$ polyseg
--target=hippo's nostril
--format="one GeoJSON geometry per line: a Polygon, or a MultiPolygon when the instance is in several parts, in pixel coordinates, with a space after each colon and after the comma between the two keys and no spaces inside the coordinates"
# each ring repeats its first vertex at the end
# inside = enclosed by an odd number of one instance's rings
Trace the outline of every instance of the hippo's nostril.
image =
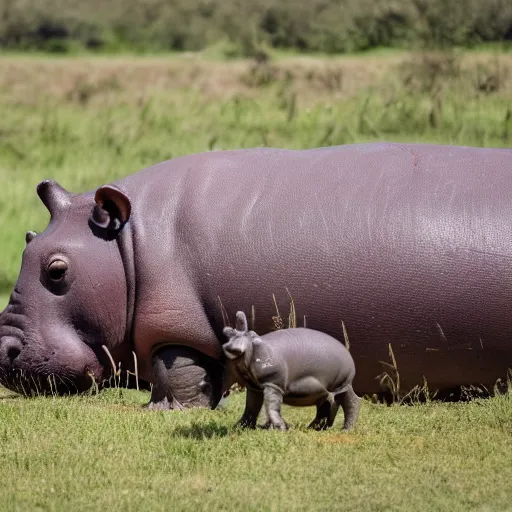
{"type": "Polygon", "coordinates": [[[19,347],[15,346],[9,346],[7,350],[7,355],[8,359],[12,362],[13,361],[18,357],[21,352],[21,350],[19,347]]]}
{"type": "Polygon", "coordinates": [[[0,340],[0,353],[7,359],[9,364],[10,364],[20,355],[22,348],[21,342],[17,338],[13,337],[5,337],[0,340]]]}

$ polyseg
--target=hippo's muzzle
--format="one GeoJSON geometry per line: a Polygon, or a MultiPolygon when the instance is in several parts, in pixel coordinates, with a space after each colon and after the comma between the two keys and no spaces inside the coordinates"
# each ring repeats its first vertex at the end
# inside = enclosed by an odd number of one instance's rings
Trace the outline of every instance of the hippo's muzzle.
{"type": "Polygon", "coordinates": [[[223,345],[222,348],[226,358],[231,361],[235,361],[240,359],[246,355],[252,354],[252,342],[248,336],[237,336],[232,339],[223,345]]]}
{"type": "Polygon", "coordinates": [[[18,294],[14,293],[4,311],[0,313],[0,385],[14,391],[25,395],[38,394],[71,394],[87,390],[92,386],[92,376],[100,380],[103,373],[98,361],[89,348],[81,349],[82,341],[66,339],[66,343],[55,344],[48,341],[43,342],[41,337],[36,334],[25,314],[18,294]],[[82,354],[85,350],[88,356],[81,359],[76,354],[82,354]]]}
{"type": "Polygon", "coordinates": [[[233,346],[227,347],[225,346],[223,347],[224,353],[227,359],[233,361],[239,359],[244,356],[245,350],[240,346],[233,346]]]}

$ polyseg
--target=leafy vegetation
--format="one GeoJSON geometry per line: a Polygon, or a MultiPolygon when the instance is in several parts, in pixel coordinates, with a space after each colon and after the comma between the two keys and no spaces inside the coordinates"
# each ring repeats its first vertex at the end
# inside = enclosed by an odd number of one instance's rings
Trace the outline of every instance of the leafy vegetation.
{"type": "Polygon", "coordinates": [[[34,49],[55,52],[67,52],[79,49],[156,51],[160,50],[195,51],[219,44],[225,56],[252,56],[266,46],[304,51],[333,53],[359,51],[382,46],[399,47],[414,45],[470,46],[484,42],[508,41],[512,36],[512,0],[393,0],[384,2],[380,0],[296,0],[284,2],[280,0],[110,0],[106,2],[99,0],[0,0],[0,46],[5,48],[34,49]]]}

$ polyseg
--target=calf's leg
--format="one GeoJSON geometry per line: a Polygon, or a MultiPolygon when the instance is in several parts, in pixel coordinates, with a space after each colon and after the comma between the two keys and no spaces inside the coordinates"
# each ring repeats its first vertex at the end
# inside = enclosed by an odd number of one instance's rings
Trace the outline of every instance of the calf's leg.
{"type": "Polygon", "coordinates": [[[237,422],[236,426],[240,426],[246,428],[256,428],[256,422],[264,400],[262,391],[257,391],[247,387],[246,392],[246,404],[244,412],[241,419],[237,422]]]}
{"type": "Polygon", "coordinates": [[[267,426],[270,428],[275,428],[281,430],[288,430],[288,426],[281,415],[281,407],[283,400],[283,395],[276,388],[269,386],[265,386],[263,393],[265,406],[268,419],[267,426]]]}
{"type": "Polygon", "coordinates": [[[339,407],[339,406],[330,396],[322,402],[317,405],[317,411],[315,419],[312,421],[308,427],[317,430],[324,430],[332,426],[335,420],[339,407]]]}
{"type": "Polygon", "coordinates": [[[339,393],[334,397],[337,404],[338,404],[342,407],[344,414],[344,426],[343,430],[350,430],[354,427],[359,415],[360,405],[360,399],[353,390],[351,385],[346,391],[339,393]]]}

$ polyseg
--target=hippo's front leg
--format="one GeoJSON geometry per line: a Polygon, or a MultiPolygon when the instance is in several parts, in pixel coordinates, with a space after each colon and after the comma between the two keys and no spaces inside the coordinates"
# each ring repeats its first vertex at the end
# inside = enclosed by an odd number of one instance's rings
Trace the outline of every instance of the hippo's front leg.
{"type": "Polygon", "coordinates": [[[281,407],[283,400],[283,394],[273,386],[265,386],[263,393],[265,406],[268,419],[266,426],[269,428],[273,428],[281,430],[288,430],[288,426],[281,415],[281,407]]]}
{"type": "Polygon", "coordinates": [[[215,408],[221,399],[223,388],[223,368],[222,364],[188,347],[173,345],[169,345],[161,348],[154,353],[152,360],[152,372],[153,386],[151,398],[147,408],[154,409],[174,409],[183,410],[184,408],[195,407],[215,408]]]}

